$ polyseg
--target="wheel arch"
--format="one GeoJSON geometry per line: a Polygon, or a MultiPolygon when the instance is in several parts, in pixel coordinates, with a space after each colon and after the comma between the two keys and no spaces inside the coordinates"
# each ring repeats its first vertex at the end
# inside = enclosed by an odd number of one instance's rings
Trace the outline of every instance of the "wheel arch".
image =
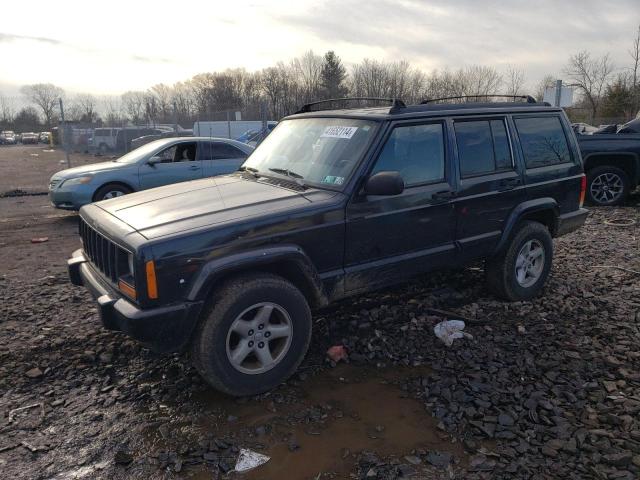
{"type": "Polygon", "coordinates": [[[104,187],[108,185],[117,185],[122,186],[128,189],[132,192],[135,192],[136,190],[131,184],[124,181],[116,180],[114,181],[107,181],[103,183],[95,189],[93,194],[92,197],[92,201],[95,202],[97,193],[104,187]]]}
{"type": "Polygon", "coordinates": [[[247,273],[257,273],[261,272],[275,274],[289,281],[300,290],[307,300],[311,308],[316,308],[328,304],[328,298],[324,291],[322,282],[312,262],[300,247],[293,245],[282,245],[265,249],[253,250],[210,261],[203,266],[192,283],[187,296],[189,301],[204,300],[209,299],[214,288],[231,277],[247,273]]]}
{"type": "Polygon", "coordinates": [[[556,200],[550,197],[546,197],[537,199],[526,201],[518,205],[513,209],[506,222],[500,239],[495,249],[494,254],[504,249],[519,223],[526,220],[539,222],[547,227],[552,237],[556,236],[558,229],[559,209],[556,200]]]}
{"type": "Polygon", "coordinates": [[[624,171],[628,176],[629,180],[634,187],[638,185],[640,178],[640,159],[637,153],[629,152],[607,152],[605,153],[593,153],[586,155],[583,159],[585,172],[587,173],[597,167],[604,166],[610,166],[618,168],[624,171]]]}

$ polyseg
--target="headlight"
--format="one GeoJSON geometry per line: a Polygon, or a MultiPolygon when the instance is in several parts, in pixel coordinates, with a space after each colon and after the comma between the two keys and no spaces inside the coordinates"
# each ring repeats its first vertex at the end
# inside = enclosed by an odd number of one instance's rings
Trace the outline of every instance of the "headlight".
{"type": "Polygon", "coordinates": [[[129,253],[128,256],[128,264],[129,272],[132,277],[134,276],[134,258],[133,254],[129,253]]]}
{"type": "Polygon", "coordinates": [[[77,177],[65,180],[64,180],[60,186],[63,184],[66,186],[70,186],[74,185],[85,184],[89,183],[93,178],[93,175],[84,175],[86,176],[77,177]]]}

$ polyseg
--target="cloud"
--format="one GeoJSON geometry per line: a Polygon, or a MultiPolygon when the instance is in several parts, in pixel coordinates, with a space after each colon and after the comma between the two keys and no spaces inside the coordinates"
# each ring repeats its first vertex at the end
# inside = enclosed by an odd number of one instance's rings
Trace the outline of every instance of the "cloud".
{"type": "Polygon", "coordinates": [[[45,43],[53,45],[62,45],[63,42],[52,38],[33,36],[9,34],[0,32],[0,42],[8,42],[25,40],[38,42],[45,43]]]}
{"type": "MultiPolygon", "coordinates": [[[[69,48],[88,54],[104,54],[106,50],[94,48],[90,48],[76,45],[52,38],[35,36],[10,34],[0,32],[0,43],[4,42],[27,41],[42,43],[58,47],[64,47],[69,48]]],[[[132,61],[146,63],[173,63],[173,60],[166,58],[133,54],[125,54],[122,58],[128,58],[132,61]]]]}

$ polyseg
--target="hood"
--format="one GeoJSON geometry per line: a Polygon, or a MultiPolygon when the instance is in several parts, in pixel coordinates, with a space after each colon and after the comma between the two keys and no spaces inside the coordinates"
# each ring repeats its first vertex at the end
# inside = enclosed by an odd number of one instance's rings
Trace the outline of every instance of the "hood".
{"type": "Polygon", "coordinates": [[[215,177],[170,185],[99,202],[96,205],[135,229],[147,239],[151,239],[199,228],[227,223],[300,207],[313,203],[310,193],[314,192],[322,197],[333,197],[336,193],[315,190],[295,191],[268,183],[268,179],[248,180],[236,175],[215,177]]]}
{"type": "Polygon", "coordinates": [[[110,162],[103,162],[92,164],[84,165],[60,171],[54,174],[52,178],[59,179],[66,179],[83,175],[121,168],[125,164],[108,161],[110,162]]]}

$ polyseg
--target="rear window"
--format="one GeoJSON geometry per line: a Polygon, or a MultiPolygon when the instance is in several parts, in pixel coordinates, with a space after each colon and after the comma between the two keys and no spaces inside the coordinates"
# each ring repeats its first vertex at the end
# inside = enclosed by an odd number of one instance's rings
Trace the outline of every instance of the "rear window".
{"type": "Polygon", "coordinates": [[[548,116],[543,117],[536,117],[518,118],[514,119],[522,148],[527,168],[532,168],[548,166],[571,162],[572,160],[569,148],[562,124],[558,117],[548,116]]]}
{"type": "Polygon", "coordinates": [[[469,177],[511,169],[512,165],[511,154],[505,125],[502,119],[494,120],[466,121],[456,121],[455,130],[461,173],[462,177],[469,177]]]}

